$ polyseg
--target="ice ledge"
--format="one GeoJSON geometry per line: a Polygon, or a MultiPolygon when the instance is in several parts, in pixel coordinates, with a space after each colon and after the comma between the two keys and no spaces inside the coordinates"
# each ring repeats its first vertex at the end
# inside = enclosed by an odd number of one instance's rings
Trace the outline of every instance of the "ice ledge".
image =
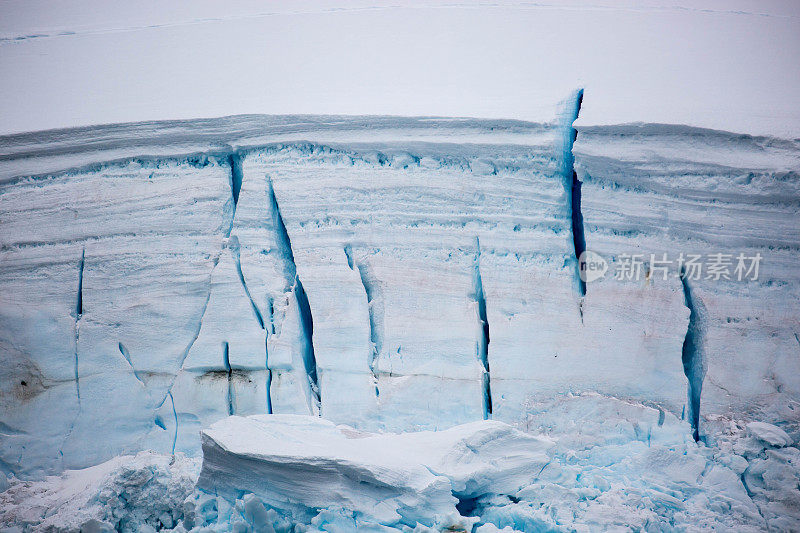
{"type": "Polygon", "coordinates": [[[21,178],[98,167],[108,164],[135,160],[154,161],[211,155],[226,157],[236,151],[262,148],[277,143],[308,142],[335,145],[350,145],[364,143],[383,145],[414,142],[492,145],[539,145],[551,143],[554,123],[536,123],[517,120],[434,117],[346,116],[323,115],[238,115],[218,118],[112,124],[15,134],[0,136],[0,183],[21,178]]]}
{"type": "MultiPolygon", "coordinates": [[[[309,142],[337,146],[364,144],[389,145],[396,143],[441,143],[532,146],[551,145],[560,121],[556,109],[546,122],[532,122],[520,120],[455,117],[412,117],[369,115],[238,115],[214,118],[154,121],[99,125],[0,135],[0,184],[31,176],[39,176],[137,160],[154,161],[211,155],[226,157],[235,151],[259,149],[278,143],[309,142]]],[[[781,168],[797,168],[798,139],[754,135],[675,124],[643,123],[592,125],[578,120],[575,126],[580,133],[575,152],[587,156],[625,157],[642,152],[644,157],[651,156],[655,145],[659,156],[687,156],[696,161],[711,160],[716,163],[754,164],[771,166],[777,162],[781,168]],[[643,147],[635,139],[646,139],[654,142],[643,147]]]]}

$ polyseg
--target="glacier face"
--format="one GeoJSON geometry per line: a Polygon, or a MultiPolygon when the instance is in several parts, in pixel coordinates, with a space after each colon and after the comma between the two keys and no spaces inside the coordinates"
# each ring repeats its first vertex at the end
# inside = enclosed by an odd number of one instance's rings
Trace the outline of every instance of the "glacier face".
{"type": "Polygon", "coordinates": [[[1,470],[29,478],[90,465],[144,449],[199,455],[201,429],[228,415],[313,414],[366,431],[443,429],[486,418],[524,425],[542,405],[569,394],[592,394],[639,403],[676,418],[690,435],[692,421],[704,441],[720,441],[731,426],[755,420],[780,425],[796,440],[800,391],[797,261],[800,150],[797,142],[668,125],[608,126],[571,130],[578,105],[575,99],[547,123],[459,119],[242,116],[223,119],[117,125],[0,137],[0,262],[1,470]],[[667,276],[618,281],[611,274],[626,254],[694,253],[762,254],[761,275],[757,281],[693,280],[683,284],[674,267],[667,276]],[[579,227],[586,247],[611,263],[605,278],[581,286],[576,256],[579,227]]]}
{"type": "MultiPolygon", "coordinates": [[[[667,253],[672,259],[682,254],[726,254],[735,266],[737,255],[763,256],[758,280],[745,282],[714,278],[710,271],[684,284],[682,291],[691,301],[698,370],[693,387],[701,398],[699,414],[707,423],[741,417],[796,424],[798,388],[798,274],[797,261],[798,237],[797,213],[800,190],[796,141],[740,136],[676,126],[633,126],[581,131],[581,142],[576,145],[577,173],[583,181],[584,214],[589,246],[614,263],[625,253],[667,253]]],[[[611,287],[606,283],[596,284],[597,293],[611,287]]],[[[586,306],[591,307],[592,294],[588,294],[586,306]]],[[[652,284],[661,282],[654,274],[652,284]]]]}

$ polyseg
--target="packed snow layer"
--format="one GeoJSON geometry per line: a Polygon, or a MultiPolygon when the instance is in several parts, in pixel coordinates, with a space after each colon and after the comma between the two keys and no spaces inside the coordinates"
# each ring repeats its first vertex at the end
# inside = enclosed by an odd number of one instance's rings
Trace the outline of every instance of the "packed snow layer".
{"type": "Polygon", "coordinates": [[[265,116],[108,126],[1,137],[0,172],[0,380],[0,458],[3,471],[31,477],[82,467],[144,449],[200,455],[200,430],[228,415],[313,414],[366,431],[440,429],[487,418],[518,424],[531,402],[547,402],[566,393],[591,393],[639,402],[688,421],[699,437],[713,443],[731,422],[778,424],[794,441],[797,437],[799,391],[797,261],[800,150],[795,142],[675,126],[640,125],[582,129],[573,150],[572,124],[580,106],[577,95],[547,123],[433,118],[265,116]],[[612,276],[583,285],[576,274],[580,227],[587,249],[600,253],[615,269],[622,253],[739,252],[763,254],[760,279],[743,282],[701,280],[682,283],[674,264],[667,276],[618,281],[612,276]]]}
{"type": "MultiPolygon", "coordinates": [[[[694,443],[688,423],[652,407],[593,394],[562,396],[527,406],[525,419],[516,429],[497,421],[478,421],[442,431],[376,435],[308,416],[282,415],[225,418],[204,431],[204,457],[198,479],[198,463],[179,454],[171,458],[147,452],[37,481],[10,480],[10,487],[0,494],[0,527],[21,527],[31,531],[187,531],[474,531],[478,532],[635,530],[650,531],[772,530],[795,531],[800,524],[797,506],[800,501],[800,453],[797,448],[771,444],[752,434],[752,429],[730,425],[716,448],[694,443]]],[[[761,424],[758,435],[777,430],[761,424]]]]}

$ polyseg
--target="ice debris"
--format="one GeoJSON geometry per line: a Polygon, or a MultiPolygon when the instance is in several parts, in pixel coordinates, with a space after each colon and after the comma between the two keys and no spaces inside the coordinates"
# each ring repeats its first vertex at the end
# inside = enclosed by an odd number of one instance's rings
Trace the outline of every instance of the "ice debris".
{"type": "Polygon", "coordinates": [[[774,425],[762,422],[751,422],[747,424],[747,428],[752,436],[775,447],[784,447],[791,444],[792,440],[786,432],[774,425]]]}

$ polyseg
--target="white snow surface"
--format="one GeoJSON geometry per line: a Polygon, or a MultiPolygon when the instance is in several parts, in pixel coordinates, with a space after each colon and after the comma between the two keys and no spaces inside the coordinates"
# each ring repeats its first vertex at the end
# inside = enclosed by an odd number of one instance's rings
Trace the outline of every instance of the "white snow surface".
{"type": "Polygon", "coordinates": [[[261,2],[257,0],[100,2],[95,0],[61,2],[5,0],[0,4],[0,105],[0,133],[169,118],[180,119],[250,113],[376,114],[499,117],[537,121],[548,120],[550,106],[579,85],[592,95],[581,116],[582,126],[637,122],[682,124],[753,134],[797,138],[800,134],[800,7],[792,0],[566,0],[557,2],[512,0],[428,0],[409,2],[386,0],[316,0],[261,2]]]}

